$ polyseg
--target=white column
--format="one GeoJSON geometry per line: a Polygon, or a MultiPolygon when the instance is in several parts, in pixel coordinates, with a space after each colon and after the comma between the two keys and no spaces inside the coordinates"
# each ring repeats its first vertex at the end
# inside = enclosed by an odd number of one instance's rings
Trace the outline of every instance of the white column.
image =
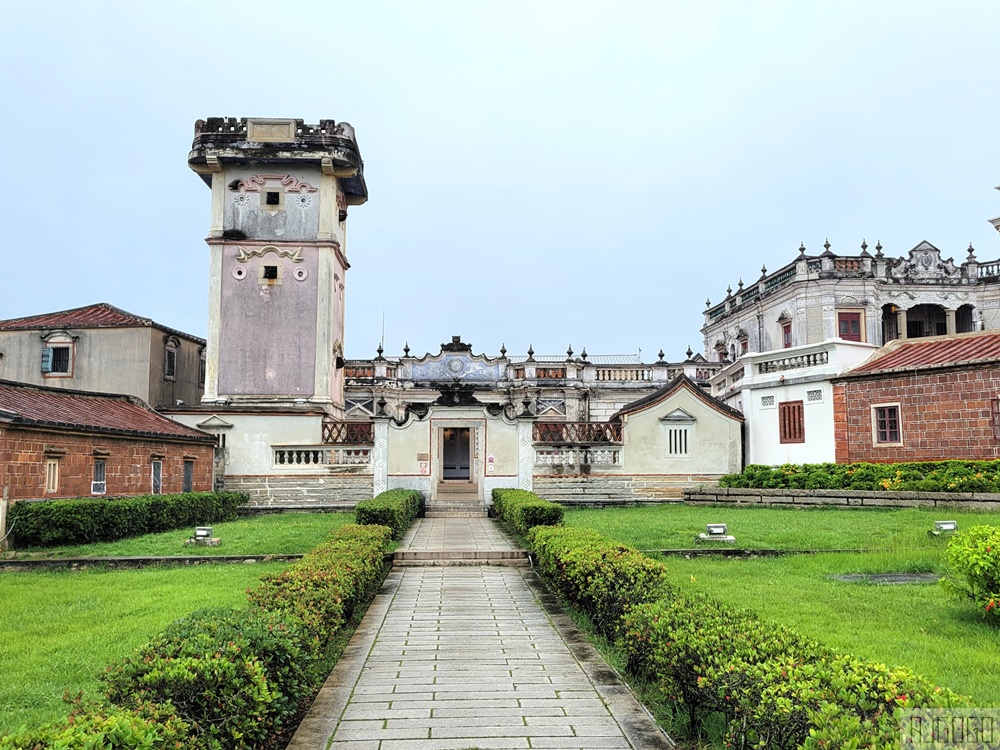
{"type": "Polygon", "coordinates": [[[897,338],[902,339],[907,339],[907,309],[899,309],[897,312],[897,338]]]}
{"type": "Polygon", "coordinates": [[[532,438],[533,426],[533,418],[531,419],[520,419],[518,423],[518,487],[524,490],[531,491],[533,487],[534,449],[532,438]]]}
{"type": "Polygon", "coordinates": [[[371,459],[373,474],[373,497],[388,489],[387,474],[389,417],[376,417],[374,421],[374,441],[371,459]]]}
{"type": "Polygon", "coordinates": [[[956,333],[956,310],[952,309],[945,309],[946,329],[946,335],[952,335],[956,333]]]}
{"type": "Polygon", "coordinates": [[[222,287],[223,259],[225,244],[209,244],[210,251],[208,329],[206,353],[206,375],[202,403],[215,403],[219,394],[219,372],[220,360],[222,287]]]}

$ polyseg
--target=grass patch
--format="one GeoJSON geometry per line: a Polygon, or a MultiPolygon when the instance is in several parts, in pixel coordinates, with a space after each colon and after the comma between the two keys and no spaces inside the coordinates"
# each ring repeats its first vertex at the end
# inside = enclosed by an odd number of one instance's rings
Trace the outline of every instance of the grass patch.
{"type": "Polygon", "coordinates": [[[110,542],[58,547],[38,547],[12,550],[5,553],[5,558],[51,558],[97,556],[105,557],[154,556],[300,554],[305,553],[325,540],[330,531],[354,521],[354,513],[283,513],[247,517],[235,521],[212,524],[213,534],[221,539],[219,547],[184,546],[184,542],[193,535],[193,527],[110,542]]]}
{"type": "Polygon", "coordinates": [[[664,558],[677,583],[689,591],[703,591],[730,605],[750,608],[762,616],[823,642],[834,649],[894,666],[905,666],[939,684],[972,696],[984,706],[1000,706],[1000,673],[996,669],[996,655],[1000,650],[1000,630],[984,621],[973,605],[953,598],[939,586],[933,584],[887,585],[843,582],[829,578],[833,574],[934,570],[942,573],[943,556],[932,554],[915,555],[892,552],[885,554],[819,554],[776,558],[730,559],[704,556],[696,559],[664,558]]]}
{"type": "Polygon", "coordinates": [[[975,698],[986,706],[1000,706],[1000,674],[995,670],[996,654],[1000,648],[1000,630],[986,623],[971,603],[953,599],[937,584],[881,585],[832,580],[830,575],[857,573],[924,572],[944,573],[947,539],[927,536],[934,520],[957,519],[960,529],[981,523],[997,523],[997,514],[917,509],[778,509],[666,505],[616,509],[567,510],[565,525],[592,528],[622,543],[647,550],[692,548],[692,538],[710,522],[726,522],[739,547],[754,549],[796,549],[821,550],[819,554],[764,558],[685,557],[663,556],[674,583],[685,591],[706,592],[727,605],[752,609],[762,617],[791,628],[843,652],[892,665],[905,666],[935,682],[975,698]],[[825,549],[873,549],[864,553],[821,553],[825,549]]]}
{"type": "Polygon", "coordinates": [[[802,550],[923,548],[942,550],[947,547],[947,538],[928,536],[935,520],[955,519],[961,530],[977,524],[998,522],[998,514],[929,509],[755,508],[724,506],[694,506],[672,504],[663,505],[597,509],[566,509],[564,525],[591,528],[622,543],[644,550],[695,548],[695,536],[704,531],[707,523],[727,522],[729,533],[736,537],[736,547],[751,549],[798,549],[802,550]]]}
{"type": "Polygon", "coordinates": [[[62,700],[63,693],[97,693],[97,674],[110,664],[120,660],[169,623],[197,609],[209,606],[239,605],[246,601],[246,589],[256,584],[262,574],[284,569],[285,562],[248,565],[220,565],[189,567],[147,568],[143,570],[17,573],[0,575],[0,662],[4,678],[0,683],[0,736],[25,724],[36,725],[61,718],[68,712],[62,700]]]}

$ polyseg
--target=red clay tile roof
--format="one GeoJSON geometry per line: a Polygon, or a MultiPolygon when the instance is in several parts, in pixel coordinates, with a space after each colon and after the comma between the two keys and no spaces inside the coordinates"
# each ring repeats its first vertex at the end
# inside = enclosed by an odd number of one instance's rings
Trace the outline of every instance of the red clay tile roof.
{"type": "Polygon", "coordinates": [[[664,400],[682,387],[684,387],[707,405],[726,416],[744,421],[745,417],[741,412],[714,398],[687,376],[681,373],[665,385],[652,393],[628,404],[623,407],[609,418],[609,422],[621,421],[623,416],[643,410],[664,400]]]}
{"type": "Polygon", "coordinates": [[[131,396],[66,390],[0,380],[0,421],[9,421],[12,425],[43,426],[139,437],[146,437],[194,442],[215,442],[215,437],[176,422],[157,413],[139,399],[131,396]]]}
{"type": "Polygon", "coordinates": [[[1000,330],[955,335],[893,341],[878,351],[869,359],[845,373],[846,376],[923,369],[1000,361],[1000,330]]]}
{"type": "Polygon", "coordinates": [[[161,325],[148,318],[140,317],[106,303],[97,303],[87,306],[61,311],[5,320],[0,320],[0,331],[70,328],[105,327],[156,327],[198,342],[204,343],[203,339],[161,325]]]}

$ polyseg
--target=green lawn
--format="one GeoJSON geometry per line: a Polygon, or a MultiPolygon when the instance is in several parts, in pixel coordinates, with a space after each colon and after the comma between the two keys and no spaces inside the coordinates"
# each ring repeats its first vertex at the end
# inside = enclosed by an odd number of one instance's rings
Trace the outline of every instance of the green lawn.
{"type": "Polygon", "coordinates": [[[30,558],[45,557],[117,556],[225,555],[297,554],[306,552],[324,540],[330,531],[354,521],[354,513],[282,513],[254,516],[230,522],[212,524],[213,534],[222,540],[218,547],[184,546],[184,542],[193,535],[194,528],[187,528],[112,542],[62,547],[28,548],[9,551],[5,557],[30,558]]]}
{"type": "Polygon", "coordinates": [[[706,523],[726,523],[738,547],[752,549],[889,549],[923,547],[942,550],[946,545],[946,539],[927,536],[935,520],[957,520],[960,529],[979,524],[1000,525],[1000,514],[977,513],[949,510],[903,509],[852,509],[834,508],[796,509],[746,508],[671,504],[610,509],[567,509],[565,516],[566,525],[590,527],[633,547],[644,550],[693,548],[695,536],[704,531],[706,523]]]}
{"type": "Polygon", "coordinates": [[[843,651],[892,665],[906,666],[936,682],[974,697],[981,705],[1000,706],[999,629],[985,623],[970,604],[952,598],[938,585],[879,585],[831,580],[833,574],[887,572],[944,572],[944,541],[926,536],[935,519],[955,518],[962,529],[977,523],[1000,523],[997,515],[917,510],[816,510],[690,507],[673,505],[623,509],[573,510],[566,512],[566,525],[591,527],[619,541],[643,549],[690,548],[692,538],[708,522],[726,522],[740,547],[822,549],[877,548],[869,553],[825,553],[749,559],[698,556],[687,560],[681,556],[662,556],[682,589],[706,592],[729,605],[745,607],[843,651]]]}
{"type": "Polygon", "coordinates": [[[265,572],[283,569],[285,563],[261,563],[186,567],[153,567],[140,570],[16,573],[0,574],[0,671],[0,736],[25,724],[35,724],[60,719],[68,710],[62,702],[63,692],[93,694],[98,690],[97,674],[106,666],[118,660],[174,620],[205,606],[239,605],[245,602],[245,593],[265,572]]]}

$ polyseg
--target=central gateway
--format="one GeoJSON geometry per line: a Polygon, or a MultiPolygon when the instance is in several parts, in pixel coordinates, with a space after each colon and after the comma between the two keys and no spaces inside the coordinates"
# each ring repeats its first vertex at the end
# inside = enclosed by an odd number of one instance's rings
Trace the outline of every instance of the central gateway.
{"type": "Polygon", "coordinates": [[[470,428],[456,427],[441,428],[441,455],[442,459],[441,474],[443,481],[458,481],[471,482],[472,448],[472,442],[470,438],[470,428]]]}

